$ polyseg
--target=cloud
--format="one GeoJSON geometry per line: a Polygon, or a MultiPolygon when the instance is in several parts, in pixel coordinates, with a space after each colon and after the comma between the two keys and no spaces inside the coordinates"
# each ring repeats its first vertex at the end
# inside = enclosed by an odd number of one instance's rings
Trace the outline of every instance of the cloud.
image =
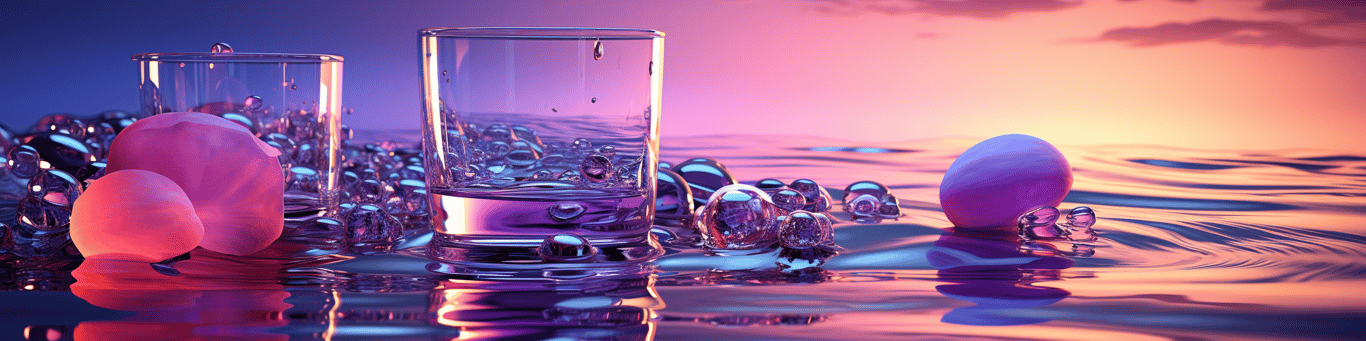
{"type": "Polygon", "coordinates": [[[891,15],[922,14],[940,16],[969,17],[987,19],[1003,18],[1016,13],[1029,12],[1048,12],[1068,9],[1081,5],[1082,1],[1044,0],[817,0],[820,4],[819,10],[835,13],[860,13],[871,12],[891,15]]]}
{"type": "Polygon", "coordinates": [[[1243,20],[1215,18],[1185,23],[1171,22],[1149,27],[1125,27],[1108,30],[1090,41],[1127,43],[1132,46],[1145,47],[1197,42],[1216,42],[1234,45],[1263,46],[1279,46],[1305,48],[1336,46],[1366,46],[1366,32],[1361,32],[1359,24],[1366,24],[1366,1],[1322,0],[1266,0],[1258,10],[1266,12],[1306,12],[1311,14],[1307,21],[1243,20]],[[1345,33],[1355,33],[1354,36],[1338,35],[1325,35],[1324,32],[1345,33]]]}
{"type": "Polygon", "coordinates": [[[1148,27],[1128,27],[1112,29],[1103,33],[1094,40],[1121,42],[1134,46],[1145,47],[1204,41],[1215,41],[1227,44],[1264,46],[1316,47],[1352,45],[1366,46],[1366,39],[1348,39],[1324,36],[1308,32],[1297,24],[1275,21],[1257,21],[1214,19],[1208,19],[1189,23],[1169,23],[1148,27]]]}

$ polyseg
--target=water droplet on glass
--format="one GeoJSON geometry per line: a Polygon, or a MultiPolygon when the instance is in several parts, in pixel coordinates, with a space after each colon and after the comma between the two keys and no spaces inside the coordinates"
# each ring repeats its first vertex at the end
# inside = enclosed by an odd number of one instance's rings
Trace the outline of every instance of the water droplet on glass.
{"type": "Polygon", "coordinates": [[[799,210],[791,213],[780,225],[778,232],[780,245],[785,248],[794,249],[806,249],[831,242],[833,228],[829,218],[821,219],[820,214],[799,210]]]}
{"type": "Polygon", "coordinates": [[[589,241],[575,234],[558,234],[547,237],[536,250],[537,254],[543,259],[547,261],[574,261],[585,260],[596,254],[595,248],[591,245],[589,241]]]}
{"type": "Polygon", "coordinates": [[[233,49],[228,43],[218,42],[211,46],[210,53],[234,53],[233,49]]]}
{"type": "Polygon", "coordinates": [[[807,203],[803,210],[819,213],[827,211],[831,206],[831,197],[827,191],[813,180],[807,179],[799,179],[792,182],[788,187],[800,192],[806,198],[807,203]]]}
{"type": "Polygon", "coordinates": [[[289,87],[291,91],[292,90],[297,90],[298,87],[297,84],[293,84],[291,83],[289,87]]]}
{"type": "Polygon", "coordinates": [[[446,76],[447,74],[447,70],[442,70],[441,73],[442,76],[446,76]]]}
{"type": "Polygon", "coordinates": [[[696,225],[704,246],[713,249],[726,249],[741,250],[761,248],[773,245],[777,236],[778,209],[767,194],[755,187],[742,184],[735,184],[719,188],[703,207],[699,208],[696,219],[696,225]]]}
{"type": "Polygon", "coordinates": [[[243,102],[244,107],[248,110],[255,111],[260,110],[264,103],[263,99],[261,97],[253,95],[254,96],[248,96],[243,102]]]}
{"type": "Polygon", "coordinates": [[[555,108],[551,108],[552,112],[557,112],[559,111],[555,108]]]}
{"type": "Polygon", "coordinates": [[[576,218],[582,215],[587,211],[583,204],[575,202],[558,202],[547,208],[549,216],[556,222],[565,222],[576,218]]]}
{"type": "Polygon", "coordinates": [[[590,99],[591,104],[592,103],[596,103],[597,101],[596,97],[594,97],[590,99]]]}
{"type": "Polygon", "coordinates": [[[595,40],[593,54],[594,60],[599,60],[603,57],[605,50],[603,44],[601,40],[595,40]]]}
{"type": "Polygon", "coordinates": [[[806,204],[805,197],[800,193],[791,189],[784,188],[773,192],[771,196],[775,205],[779,208],[785,211],[794,211],[802,209],[806,204]]]}

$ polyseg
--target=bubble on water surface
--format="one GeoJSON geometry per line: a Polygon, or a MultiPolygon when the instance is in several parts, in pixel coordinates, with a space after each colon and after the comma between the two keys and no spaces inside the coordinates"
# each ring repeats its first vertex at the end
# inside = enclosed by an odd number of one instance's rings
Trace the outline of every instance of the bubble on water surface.
{"type": "Polygon", "coordinates": [[[824,244],[829,243],[832,238],[833,229],[831,221],[820,214],[799,210],[791,213],[780,225],[778,232],[778,240],[781,247],[792,249],[805,249],[824,244]]]}
{"type": "Polygon", "coordinates": [[[694,202],[694,206],[700,207],[706,204],[708,199],[712,197],[713,193],[723,187],[738,183],[735,179],[722,164],[712,159],[694,158],[675,165],[671,170],[682,176],[688,183],[694,202]]]}
{"type": "Polygon", "coordinates": [[[806,204],[805,196],[795,190],[786,188],[782,188],[771,193],[771,197],[774,203],[777,207],[786,211],[792,211],[801,210],[806,204]]]}
{"type": "Polygon", "coordinates": [[[777,235],[778,209],[766,193],[750,185],[735,184],[719,188],[703,207],[698,210],[696,225],[704,246],[713,249],[744,250],[766,247],[775,244],[777,235]]]}
{"type": "Polygon", "coordinates": [[[1018,220],[1019,237],[1026,240],[1040,240],[1055,239],[1063,236],[1064,232],[1058,227],[1056,223],[1060,216],[1060,212],[1055,207],[1042,207],[1029,212],[1020,216],[1018,220]]]}
{"type": "Polygon", "coordinates": [[[24,144],[33,148],[42,159],[48,163],[50,167],[70,173],[74,173],[87,164],[97,160],[86,144],[70,135],[54,131],[36,134],[24,144]]]}
{"type": "Polygon", "coordinates": [[[860,195],[872,195],[879,198],[889,193],[889,189],[885,186],[877,182],[865,180],[852,183],[844,189],[844,194],[842,199],[846,204],[860,195]]]}
{"type": "Polygon", "coordinates": [[[803,210],[819,213],[828,211],[831,206],[831,196],[826,190],[814,181],[809,179],[797,179],[787,186],[799,192],[806,198],[807,203],[803,210]]]}
{"type": "Polygon", "coordinates": [[[878,216],[881,204],[881,199],[871,194],[862,194],[847,200],[844,204],[844,210],[856,219],[861,218],[866,218],[878,216]]]}
{"type": "Polygon", "coordinates": [[[1093,210],[1085,206],[1080,206],[1071,210],[1066,218],[1068,222],[1064,225],[1067,231],[1067,239],[1079,242],[1094,242],[1097,238],[1096,234],[1092,227],[1097,220],[1093,210]]]}

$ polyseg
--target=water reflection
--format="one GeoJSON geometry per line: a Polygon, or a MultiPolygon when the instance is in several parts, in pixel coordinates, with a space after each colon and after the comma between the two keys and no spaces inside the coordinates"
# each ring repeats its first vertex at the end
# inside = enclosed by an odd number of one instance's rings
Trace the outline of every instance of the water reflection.
{"type": "Polygon", "coordinates": [[[1057,279],[1059,271],[1071,267],[1074,263],[1071,259],[1060,256],[1061,251],[1049,244],[1037,243],[1023,244],[1013,231],[952,229],[937,240],[926,256],[929,263],[937,270],[940,281],[953,283],[935,286],[938,292],[950,298],[975,303],[974,306],[956,308],[944,314],[942,322],[964,325],[993,326],[1037,324],[1050,321],[1050,319],[1021,314],[1019,310],[1048,306],[1072,295],[1067,290],[1033,284],[1057,279]]]}
{"type": "Polygon", "coordinates": [[[537,283],[449,281],[432,293],[430,307],[440,325],[460,328],[460,340],[539,339],[560,338],[578,340],[652,340],[658,315],[654,311],[665,307],[664,303],[654,289],[655,278],[652,274],[614,278],[595,279],[565,283],[537,283]]]}

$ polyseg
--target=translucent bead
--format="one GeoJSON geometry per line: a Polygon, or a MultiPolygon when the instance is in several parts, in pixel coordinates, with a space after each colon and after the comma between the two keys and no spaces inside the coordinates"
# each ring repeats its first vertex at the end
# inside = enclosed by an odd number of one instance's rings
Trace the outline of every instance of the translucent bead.
{"type": "Polygon", "coordinates": [[[694,206],[700,207],[706,204],[708,199],[712,197],[713,193],[723,187],[736,184],[736,180],[723,165],[714,160],[702,158],[696,158],[685,161],[674,166],[671,170],[682,176],[687,182],[694,201],[694,206]]]}
{"type": "Polygon", "coordinates": [[[803,210],[819,213],[828,211],[831,206],[831,196],[826,190],[814,181],[809,179],[797,179],[787,186],[801,193],[807,201],[807,203],[803,210]]]}
{"type": "Polygon", "coordinates": [[[696,223],[703,243],[707,248],[739,250],[762,248],[775,244],[777,235],[778,209],[767,194],[755,187],[742,184],[735,184],[719,188],[699,211],[696,223]]]}
{"type": "Polygon", "coordinates": [[[775,205],[779,208],[785,211],[793,211],[800,210],[806,206],[806,201],[804,196],[795,190],[787,188],[782,188],[771,193],[771,197],[775,205]]]}
{"type": "Polygon", "coordinates": [[[832,222],[821,214],[798,210],[791,213],[781,224],[778,231],[778,240],[781,247],[792,249],[805,249],[820,245],[831,243],[833,231],[832,222]]]}

